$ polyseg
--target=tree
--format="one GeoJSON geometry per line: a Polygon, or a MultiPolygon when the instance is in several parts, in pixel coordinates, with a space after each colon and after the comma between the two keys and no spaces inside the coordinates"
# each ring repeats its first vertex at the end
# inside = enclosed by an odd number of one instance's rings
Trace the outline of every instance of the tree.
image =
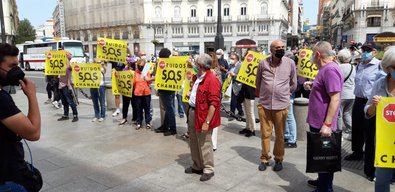
{"type": "Polygon", "coordinates": [[[31,24],[29,20],[25,18],[26,19],[21,20],[18,27],[16,37],[16,44],[24,43],[26,41],[31,41],[35,40],[36,36],[36,32],[34,28],[31,24]]]}

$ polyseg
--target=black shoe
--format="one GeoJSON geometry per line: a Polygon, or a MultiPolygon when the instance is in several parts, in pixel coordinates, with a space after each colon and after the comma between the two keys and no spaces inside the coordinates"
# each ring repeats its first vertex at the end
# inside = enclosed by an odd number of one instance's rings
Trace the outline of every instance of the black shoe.
{"type": "Polygon", "coordinates": [[[284,143],[288,143],[289,139],[284,138],[284,143]]]}
{"type": "Polygon", "coordinates": [[[234,117],[230,117],[229,116],[228,121],[232,121],[236,119],[234,117]]]}
{"type": "Polygon", "coordinates": [[[165,131],[163,127],[160,127],[154,130],[156,134],[157,133],[164,133],[165,131]]]}
{"type": "Polygon", "coordinates": [[[283,166],[281,162],[276,162],[274,168],[273,166],[273,171],[277,172],[282,170],[283,168],[283,166]]]}
{"type": "Polygon", "coordinates": [[[345,156],[344,160],[349,161],[358,161],[363,159],[363,154],[361,153],[353,152],[352,154],[345,156]]]}
{"type": "Polygon", "coordinates": [[[246,134],[249,130],[246,128],[242,129],[240,132],[239,130],[239,134],[246,134]]]}
{"type": "Polygon", "coordinates": [[[76,116],[74,116],[72,120],[72,122],[76,122],[80,119],[76,116]]]}
{"type": "Polygon", "coordinates": [[[191,167],[187,168],[186,168],[184,172],[187,174],[197,174],[202,175],[203,174],[203,170],[198,170],[194,169],[191,167]]]}
{"type": "Polygon", "coordinates": [[[297,144],[295,143],[286,143],[286,148],[297,148],[297,144]]]}
{"type": "Polygon", "coordinates": [[[210,180],[214,175],[214,171],[213,173],[208,173],[210,174],[204,173],[203,174],[200,178],[200,182],[201,180],[202,182],[210,180]]]}
{"type": "Polygon", "coordinates": [[[62,121],[69,120],[69,117],[65,116],[63,116],[56,121],[62,121]]]}
{"type": "Polygon", "coordinates": [[[260,172],[261,171],[265,171],[267,168],[268,165],[269,167],[269,163],[264,163],[262,161],[258,168],[260,172]]]}
{"type": "Polygon", "coordinates": [[[307,182],[308,186],[312,187],[313,188],[317,188],[318,184],[318,180],[308,180],[307,182]]]}
{"type": "Polygon", "coordinates": [[[367,180],[369,180],[371,182],[375,181],[375,177],[371,176],[367,176],[367,180]]]}
{"type": "Polygon", "coordinates": [[[248,132],[244,135],[247,137],[255,136],[255,132],[253,131],[248,130],[248,132]]]}
{"type": "Polygon", "coordinates": [[[168,136],[175,135],[178,133],[174,131],[166,131],[165,133],[164,131],[164,136],[168,136]]]}

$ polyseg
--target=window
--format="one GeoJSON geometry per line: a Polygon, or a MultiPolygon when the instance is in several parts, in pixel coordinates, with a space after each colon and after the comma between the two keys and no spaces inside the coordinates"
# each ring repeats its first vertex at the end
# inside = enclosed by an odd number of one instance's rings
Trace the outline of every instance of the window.
{"type": "Polygon", "coordinates": [[[162,17],[162,13],[160,5],[159,7],[158,5],[155,9],[155,14],[156,18],[161,18],[162,17]]]}
{"type": "Polygon", "coordinates": [[[267,15],[268,11],[268,6],[266,2],[265,2],[261,4],[261,15],[267,15]]]}
{"type": "Polygon", "coordinates": [[[381,25],[381,17],[369,17],[371,18],[367,18],[367,27],[380,27],[381,25]]]}
{"type": "Polygon", "coordinates": [[[126,28],[122,33],[122,39],[128,39],[128,31],[126,28]]]}
{"type": "Polygon", "coordinates": [[[196,17],[196,8],[197,7],[193,6],[191,8],[191,16],[192,18],[196,17]]]}
{"type": "Polygon", "coordinates": [[[224,7],[224,16],[229,16],[230,14],[230,9],[228,4],[225,4],[224,7]]]}
{"type": "Polygon", "coordinates": [[[242,16],[247,15],[246,8],[247,8],[246,4],[242,4],[241,7],[241,15],[244,15],[242,16]]]}
{"type": "Polygon", "coordinates": [[[180,7],[178,6],[177,5],[174,9],[174,17],[176,18],[180,18],[181,16],[180,11],[180,7]]]}
{"type": "Polygon", "coordinates": [[[213,15],[213,10],[212,6],[208,6],[207,11],[207,17],[212,17],[213,15]]]}

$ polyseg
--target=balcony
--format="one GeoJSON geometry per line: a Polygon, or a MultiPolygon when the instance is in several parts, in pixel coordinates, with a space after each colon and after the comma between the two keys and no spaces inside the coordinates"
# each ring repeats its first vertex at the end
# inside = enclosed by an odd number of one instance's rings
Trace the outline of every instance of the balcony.
{"type": "Polygon", "coordinates": [[[189,23],[193,23],[191,22],[195,23],[199,22],[199,18],[197,17],[189,17],[188,20],[189,23]]]}
{"type": "Polygon", "coordinates": [[[222,19],[223,22],[231,22],[232,21],[232,17],[230,16],[223,16],[222,19]]]}
{"type": "Polygon", "coordinates": [[[163,3],[163,0],[153,0],[154,3],[163,3]]]}
{"type": "Polygon", "coordinates": [[[182,0],[170,0],[173,2],[182,2],[182,0]]]}
{"type": "Polygon", "coordinates": [[[164,21],[163,17],[161,18],[152,18],[152,23],[156,24],[160,24],[164,23],[164,21]]]}
{"type": "Polygon", "coordinates": [[[260,14],[258,15],[256,15],[256,19],[259,20],[270,20],[270,16],[266,14],[267,15],[260,14]]]}
{"type": "Polygon", "coordinates": [[[209,23],[216,22],[216,18],[214,17],[205,17],[204,21],[209,23]]]}
{"type": "Polygon", "coordinates": [[[172,19],[172,23],[182,23],[183,19],[180,17],[173,17],[172,19]]]}
{"type": "Polygon", "coordinates": [[[246,15],[240,15],[237,17],[237,21],[247,21],[249,17],[246,15]]]}

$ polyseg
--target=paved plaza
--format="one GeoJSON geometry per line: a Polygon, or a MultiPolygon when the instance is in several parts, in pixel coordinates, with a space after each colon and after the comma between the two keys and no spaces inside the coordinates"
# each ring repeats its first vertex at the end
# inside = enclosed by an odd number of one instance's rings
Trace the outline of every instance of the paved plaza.
{"type": "MultiPolygon", "coordinates": [[[[42,119],[42,132],[40,141],[29,144],[33,154],[34,163],[42,173],[45,183],[42,191],[49,192],[59,192],[64,191],[77,192],[90,191],[95,192],[99,191],[118,192],[201,191],[207,192],[222,191],[238,191],[242,192],[255,191],[279,192],[284,191],[310,191],[314,190],[306,185],[306,180],[316,178],[316,174],[305,174],[306,142],[298,142],[298,149],[286,149],[284,170],[280,172],[274,172],[270,169],[264,172],[258,171],[259,158],[261,149],[260,131],[256,137],[247,138],[238,134],[239,130],[244,127],[244,123],[235,121],[229,122],[226,117],[222,117],[222,127],[219,131],[218,141],[219,145],[218,150],[214,153],[215,161],[215,178],[205,183],[199,181],[199,175],[185,175],[183,170],[191,164],[188,143],[179,137],[170,136],[166,137],[151,130],[142,129],[137,131],[130,125],[118,126],[118,121],[107,114],[107,119],[101,123],[91,123],[93,107],[85,102],[78,106],[80,121],[74,124],[70,121],[58,122],[57,118],[61,117],[62,111],[43,104],[46,98],[46,94],[38,93],[42,119]]],[[[336,173],[334,183],[335,191],[373,191],[374,183],[368,181],[362,175],[362,162],[344,163],[342,172],[336,173]]],[[[19,90],[14,97],[16,103],[23,111],[27,113],[27,99],[19,90]]],[[[159,126],[159,113],[157,97],[153,96],[154,113],[153,122],[154,127],[159,126]]],[[[177,119],[177,128],[180,134],[187,131],[186,119],[177,119]]],[[[344,154],[350,149],[350,142],[343,142],[344,154]]],[[[29,159],[28,152],[25,159],[29,159]]],[[[394,185],[391,190],[395,190],[394,185]]]]}

